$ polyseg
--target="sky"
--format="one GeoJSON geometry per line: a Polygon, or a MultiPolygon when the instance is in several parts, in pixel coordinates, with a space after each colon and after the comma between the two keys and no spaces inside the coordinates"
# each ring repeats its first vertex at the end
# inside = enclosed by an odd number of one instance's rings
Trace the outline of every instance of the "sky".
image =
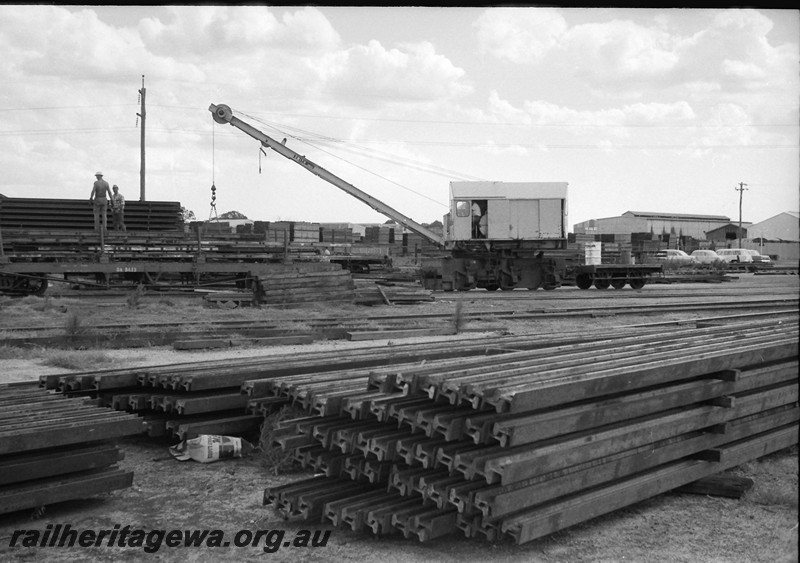
{"type": "Polygon", "coordinates": [[[736,9],[511,7],[453,8],[263,6],[101,6],[1,5],[2,85],[0,89],[0,193],[8,197],[88,198],[98,170],[130,200],[141,200],[141,92],[144,88],[144,200],[177,201],[201,220],[235,210],[254,220],[377,223],[387,218],[272,150],[261,152],[259,142],[228,124],[215,124],[209,111],[210,104],[227,104],[236,116],[358,188],[422,224],[438,220],[448,211],[450,181],[568,182],[568,230],[578,223],[632,211],[725,216],[738,222],[741,195],[743,222],[760,222],[781,213],[800,210],[800,78],[800,11],[772,9],[736,9]]]}

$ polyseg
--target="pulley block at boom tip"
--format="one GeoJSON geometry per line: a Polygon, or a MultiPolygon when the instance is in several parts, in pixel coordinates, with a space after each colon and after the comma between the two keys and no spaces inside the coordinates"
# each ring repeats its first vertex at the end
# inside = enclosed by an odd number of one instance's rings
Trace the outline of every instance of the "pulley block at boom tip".
{"type": "Polygon", "coordinates": [[[211,104],[209,109],[212,113],[214,121],[221,124],[229,123],[232,117],[232,111],[229,106],[222,104],[219,105],[211,104]]]}

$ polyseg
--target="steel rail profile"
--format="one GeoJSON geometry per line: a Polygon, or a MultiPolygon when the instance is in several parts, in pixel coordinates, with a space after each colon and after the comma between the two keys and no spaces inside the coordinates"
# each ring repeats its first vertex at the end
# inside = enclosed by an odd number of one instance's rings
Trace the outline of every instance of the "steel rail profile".
{"type": "MultiPolygon", "coordinates": [[[[365,491],[362,489],[361,493],[345,498],[339,500],[331,501],[325,504],[323,513],[324,519],[337,526],[345,523],[345,516],[344,511],[349,508],[348,516],[350,517],[348,524],[353,522],[352,516],[350,512],[354,508],[362,506],[368,506],[372,502],[379,503],[385,499],[387,494],[383,487],[374,487],[365,491]]],[[[333,482],[341,485],[341,480],[333,480],[333,482]]]]}
{"type": "Polygon", "coordinates": [[[392,525],[392,518],[393,514],[415,508],[419,506],[419,501],[416,499],[411,499],[395,496],[387,496],[386,500],[369,508],[366,513],[365,526],[375,535],[380,536],[398,532],[392,525]]]}
{"type": "MultiPolygon", "coordinates": [[[[399,430],[390,427],[390,432],[371,437],[368,445],[369,453],[373,455],[379,460],[393,461],[401,459],[399,449],[402,440],[410,439],[407,430],[399,430]]],[[[424,437],[418,436],[413,436],[410,440],[420,440],[424,437]]]]}
{"type": "Polygon", "coordinates": [[[478,515],[465,514],[459,513],[457,518],[456,527],[464,532],[464,535],[469,538],[480,538],[489,542],[494,542],[500,539],[503,534],[498,523],[489,523],[484,520],[478,515]]]}
{"type": "Polygon", "coordinates": [[[202,434],[221,435],[238,435],[257,430],[263,421],[263,417],[258,415],[238,414],[228,416],[218,413],[211,416],[197,415],[197,418],[186,417],[190,420],[181,419],[167,420],[166,425],[167,429],[171,431],[175,437],[181,440],[186,440],[194,438],[202,434]]]}

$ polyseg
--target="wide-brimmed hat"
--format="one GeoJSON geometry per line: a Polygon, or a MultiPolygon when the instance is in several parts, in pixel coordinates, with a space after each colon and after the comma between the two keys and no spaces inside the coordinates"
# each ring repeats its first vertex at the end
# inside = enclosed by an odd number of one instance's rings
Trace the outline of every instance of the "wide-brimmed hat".
{"type": "Polygon", "coordinates": [[[98,171],[98,172],[95,173],[95,176],[103,176],[103,173],[98,171]]]}

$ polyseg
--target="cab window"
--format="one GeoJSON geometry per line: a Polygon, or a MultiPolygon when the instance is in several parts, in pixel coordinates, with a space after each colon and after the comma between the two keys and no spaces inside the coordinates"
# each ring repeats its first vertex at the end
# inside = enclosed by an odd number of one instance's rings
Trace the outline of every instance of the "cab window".
{"type": "Polygon", "coordinates": [[[459,217],[469,217],[471,213],[471,209],[469,201],[456,201],[456,215],[459,217]]]}

